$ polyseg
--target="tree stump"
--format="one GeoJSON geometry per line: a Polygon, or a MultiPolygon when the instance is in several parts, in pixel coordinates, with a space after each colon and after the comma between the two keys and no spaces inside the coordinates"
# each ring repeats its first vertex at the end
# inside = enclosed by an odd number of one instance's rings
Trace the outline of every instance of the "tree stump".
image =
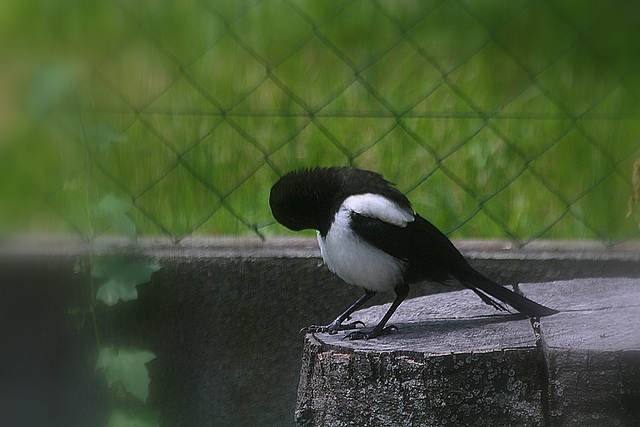
{"type": "MultiPolygon", "coordinates": [[[[399,327],[397,332],[368,341],[342,341],[347,332],[335,334],[306,334],[295,417],[298,426],[402,426],[406,425],[435,426],[453,425],[474,426],[593,426],[640,425],[640,279],[592,279],[520,285],[519,290],[536,301],[562,311],[535,324],[522,315],[497,312],[480,301],[474,293],[466,290],[405,300],[389,323],[399,327]]],[[[351,320],[361,320],[369,327],[374,326],[388,308],[388,304],[357,311],[351,320]]]]}

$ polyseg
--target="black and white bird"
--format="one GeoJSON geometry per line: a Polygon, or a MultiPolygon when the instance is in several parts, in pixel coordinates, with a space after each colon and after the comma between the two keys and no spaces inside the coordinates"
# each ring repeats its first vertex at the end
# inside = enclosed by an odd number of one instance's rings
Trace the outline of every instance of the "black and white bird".
{"type": "Polygon", "coordinates": [[[385,327],[389,319],[408,294],[410,283],[424,281],[445,283],[454,279],[473,291],[486,303],[500,310],[506,310],[503,302],[533,319],[558,313],[498,284],[474,270],[446,236],[412,209],[410,201],[393,185],[376,172],[344,167],[318,168],[298,170],[285,174],[271,189],[269,202],[273,215],[278,222],[292,230],[315,229],[322,257],[328,268],[346,282],[364,288],[364,294],[332,322],[324,326],[311,326],[304,329],[308,332],[333,332],[356,329],[361,322],[344,323],[350,315],[378,292],[395,290],[396,298],[385,315],[371,331],[367,332],[359,328],[346,336],[350,339],[369,339],[386,333],[394,327],[385,327]]]}

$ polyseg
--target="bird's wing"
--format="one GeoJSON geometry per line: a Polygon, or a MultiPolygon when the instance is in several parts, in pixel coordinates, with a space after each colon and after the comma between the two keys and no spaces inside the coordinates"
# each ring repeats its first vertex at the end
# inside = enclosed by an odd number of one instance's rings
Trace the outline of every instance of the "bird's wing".
{"type": "Polygon", "coordinates": [[[395,257],[409,262],[409,274],[412,280],[426,280],[443,281],[450,278],[450,272],[458,268],[466,268],[468,264],[464,258],[447,237],[428,221],[416,214],[413,215],[413,221],[398,225],[387,221],[384,215],[372,215],[372,213],[361,213],[353,211],[351,215],[351,226],[355,233],[375,247],[395,257]]]}
{"type": "Polygon", "coordinates": [[[351,228],[362,238],[375,247],[399,259],[407,261],[407,281],[429,280],[442,283],[453,277],[466,287],[473,290],[484,302],[501,310],[506,309],[499,301],[505,302],[521,312],[531,317],[539,317],[554,314],[558,311],[550,309],[513,292],[489,279],[472,268],[447,237],[428,221],[416,214],[414,220],[401,227],[382,220],[353,212],[351,216],[351,228]]]}

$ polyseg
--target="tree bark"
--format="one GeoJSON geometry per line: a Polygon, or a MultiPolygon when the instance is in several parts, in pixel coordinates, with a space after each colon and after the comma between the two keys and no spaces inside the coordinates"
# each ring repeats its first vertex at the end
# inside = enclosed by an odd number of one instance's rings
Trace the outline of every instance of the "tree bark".
{"type": "MultiPolygon", "coordinates": [[[[460,291],[417,298],[403,303],[390,322],[398,327],[397,332],[368,341],[341,340],[348,332],[335,334],[307,334],[305,341],[295,418],[298,426],[388,426],[420,425],[425,426],[461,425],[468,426],[557,426],[574,425],[589,426],[640,425],[640,279],[592,279],[525,285],[518,287],[524,294],[538,302],[560,310],[558,314],[534,323],[521,315],[500,313],[485,305],[470,291],[460,291]]],[[[372,328],[387,309],[388,304],[358,311],[352,317],[372,328]]]]}

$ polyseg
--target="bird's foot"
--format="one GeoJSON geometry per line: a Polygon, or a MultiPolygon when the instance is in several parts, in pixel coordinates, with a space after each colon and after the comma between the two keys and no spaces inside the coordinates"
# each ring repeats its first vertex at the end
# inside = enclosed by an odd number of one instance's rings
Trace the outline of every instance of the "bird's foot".
{"type": "Polygon", "coordinates": [[[362,331],[360,330],[352,332],[346,335],[341,339],[345,340],[367,340],[375,338],[381,336],[390,334],[390,333],[398,330],[397,326],[392,325],[382,328],[375,328],[369,332],[362,331]]]}
{"type": "Polygon", "coordinates": [[[363,327],[366,325],[361,321],[356,321],[351,323],[343,324],[335,321],[327,325],[322,326],[316,325],[312,325],[307,327],[300,330],[301,333],[325,333],[334,334],[339,331],[356,329],[359,327],[363,327]]]}

